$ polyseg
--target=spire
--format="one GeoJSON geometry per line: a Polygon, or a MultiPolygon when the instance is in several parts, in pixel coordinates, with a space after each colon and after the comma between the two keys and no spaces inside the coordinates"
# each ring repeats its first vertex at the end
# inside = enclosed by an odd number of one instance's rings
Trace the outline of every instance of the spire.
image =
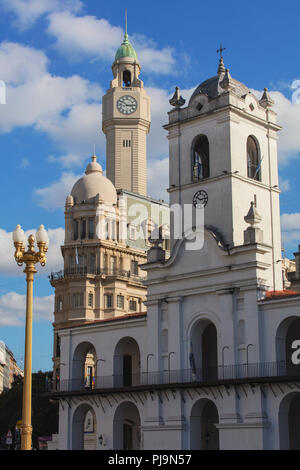
{"type": "Polygon", "coordinates": [[[221,82],[220,85],[224,90],[229,91],[235,87],[235,84],[230,74],[229,69],[226,69],[225,72],[224,77],[221,82]]]}
{"type": "Polygon", "coordinates": [[[225,48],[223,48],[221,43],[219,48],[216,52],[221,55],[220,56],[220,57],[218,69],[218,73],[219,77],[222,73],[225,73],[225,68],[223,58],[223,51],[227,49],[225,48]]]}
{"type": "Polygon", "coordinates": [[[222,56],[219,61],[218,71],[217,72],[219,76],[224,73],[225,73],[225,68],[223,58],[222,56]]]}
{"type": "Polygon", "coordinates": [[[255,204],[255,202],[251,201],[251,205],[249,210],[247,214],[244,218],[244,219],[251,227],[255,227],[262,219],[257,210],[255,204]]]}
{"type": "Polygon", "coordinates": [[[137,55],[135,50],[132,46],[129,40],[127,26],[127,9],[125,9],[125,31],[124,38],[121,45],[118,50],[115,56],[115,61],[121,59],[125,57],[129,57],[135,59],[138,63],[138,60],[137,55]]]}
{"type": "Polygon", "coordinates": [[[258,212],[254,201],[252,201],[251,204],[250,208],[247,214],[244,218],[245,222],[250,225],[245,231],[244,229],[244,244],[264,243],[263,242],[263,232],[257,225],[261,222],[262,218],[258,212]]]}
{"type": "Polygon", "coordinates": [[[127,7],[125,10],[125,31],[124,38],[122,42],[122,44],[126,44],[124,45],[130,44],[128,37],[127,24],[127,7]]]}
{"type": "Polygon", "coordinates": [[[274,102],[271,98],[269,92],[267,88],[264,88],[264,91],[262,97],[259,102],[262,107],[266,108],[273,107],[271,106],[275,103],[274,102]]]}
{"type": "Polygon", "coordinates": [[[185,101],[180,94],[180,91],[178,87],[176,86],[174,95],[173,96],[169,101],[170,104],[175,107],[178,108],[184,105],[185,103],[185,101]]]}

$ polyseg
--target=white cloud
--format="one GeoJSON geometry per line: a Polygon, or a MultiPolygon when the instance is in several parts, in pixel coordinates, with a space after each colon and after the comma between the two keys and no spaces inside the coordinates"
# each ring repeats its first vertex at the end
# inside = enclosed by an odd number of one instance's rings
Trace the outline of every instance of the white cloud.
{"type": "MultiPolygon", "coordinates": [[[[25,323],[26,305],[26,295],[21,295],[15,292],[8,292],[0,297],[0,326],[20,326],[25,323]]],[[[34,297],[33,304],[33,321],[53,321],[54,299],[54,295],[42,297],[34,297]]]]}
{"type": "Polygon", "coordinates": [[[7,104],[0,107],[0,132],[9,132],[17,127],[33,126],[37,130],[48,134],[53,140],[63,154],[59,161],[66,167],[81,164],[83,159],[90,154],[94,143],[102,149],[104,145],[104,136],[98,132],[101,118],[101,108],[100,104],[102,91],[100,87],[77,75],[65,78],[49,74],[47,69],[48,60],[44,53],[33,48],[14,43],[0,43],[0,61],[1,79],[5,80],[7,91],[7,104]]]}
{"type": "Polygon", "coordinates": [[[284,179],[280,177],[279,178],[279,183],[280,189],[284,192],[289,191],[290,189],[290,181],[288,179],[284,179]]]}
{"type": "Polygon", "coordinates": [[[278,114],[278,122],[282,127],[282,131],[279,132],[278,148],[279,162],[282,163],[287,163],[291,158],[295,158],[300,152],[300,135],[299,131],[300,113],[300,104],[294,103],[278,91],[274,92],[271,92],[271,97],[275,102],[274,109],[278,114]]]}
{"type": "Polygon", "coordinates": [[[164,200],[167,203],[169,199],[169,196],[166,190],[169,186],[169,158],[167,157],[160,160],[156,160],[148,162],[148,169],[147,167],[148,175],[148,193],[151,197],[164,200]]]}
{"type": "MultiPolygon", "coordinates": [[[[287,164],[292,159],[297,157],[300,152],[300,135],[299,131],[300,113],[300,103],[294,102],[286,97],[284,94],[279,91],[271,91],[270,94],[275,103],[272,109],[277,113],[277,123],[282,126],[282,130],[278,132],[278,158],[279,164],[287,164]]],[[[263,91],[251,90],[259,100],[261,98],[263,91]]]]}
{"type": "Polygon", "coordinates": [[[83,5],[82,1],[78,0],[1,0],[0,3],[5,10],[12,12],[15,16],[15,25],[19,30],[24,30],[30,27],[40,16],[57,11],[69,10],[75,12],[80,11],[83,5]]]}
{"type": "Polygon", "coordinates": [[[99,132],[99,128],[101,128],[102,110],[100,103],[100,95],[99,102],[91,103],[83,102],[72,105],[67,115],[57,115],[52,119],[45,120],[42,124],[42,129],[55,141],[59,148],[64,154],[56,159],[52,157],[52,161],[58,160],[64,168],[70,168],[81,165],[88,155],[92,154],[93,144],[96,144],[96,149],[100,149],[101,153],[105,150],[105,138],[104,134],[99,132]]]}
{"type": "Polygon", "coordinates": [[[70,193],[73,186],[80,176],[79,175],[75,175],[71,172],[63,172],[61,176],[60,180],[52,183],[48,186],[43,188],[35,189],[34,194],[38,205],[48,210],[63,209],[64,207],[66,198],[70,193]]]}
{"type": "Polygon", "coordinates": [[[1,78],[7,85],[14,87],[35,81],[47,73],[48,58],[46,56],[43,52],[33,48],[12,42],[2,42],[0,45],[0,62],[1,78]]]}
{"type": "Polygon", "coordinates": [[[143,35],[137,34],[133,34],[131,41],[137,53],[139,61],[141,65],[143,70],[152,72],[158,74],[173,74],[176,60],[175,60],[173,47],[166,47],[162,49],[157,49],[157,44],[152,40],[143,35]]]}
{"type": "Polygon", "coordinates": [[[295,251],[300,241],[300,213],[285,213],[281,215],[281,222],[282,238],[283,244],[287,249],[291,249],[295,251]]]}
{"type": "MultiPolygon", "coordinates": [[[[37,266],[37,275],[46,276],[52,271],[57,271],[63,268],[63,262],[60,247],[64,242],[64,228],[48,229],[46,228],[49,238],[49,247],[47,255],[47,262],[45,267],[37,266]]],[[[0,228],[0,275],[9,276],[24,276],[23,269],[17,265],[14,256],[14,248],[12,238],[12,233],[0,228]]],[[[31,234],[35,234],[36,230],[35,229],[25,231],[26,239],[31,234]]]]}
{"type": "Polygon", "coordinates": [[[281,226],[283,231],[294,230],[300,230],[300,213],[293,213],[287,214],[289,213],[285,213],[281,215],[281,226]]]}
{"type": "MultiPolygon", "coordinates": [[[[122,41],[123,36],[123,32],[122,28],[111,25],[105,18],[98,19],[94,16],[76,16],[69,12],[65,11],[51,14],[48,18],[49,22],[48,31],[56,40],[56,47],[62,53],[67,55],[73,60],[80,60],[87,57],[95,59],[109,60],[113,61],[116,52],[122,41]]],[[[159,50],[156,43],[142,35],[133,34],[131,40],[132,44],[136,49],[140,63],[145,71],[150,71],[157,74],[172,74],[175,63],[174,51],[169,46],[159,50]]]]}
{"type": "Polygon", "coordinates": [[[69,12],[67,12],[49,14],[49,23],[48,32],[56,38],[56,45],[60,52],[67,54],[73,59],[79,59],[86,56],[104,59],[111,59],[114,55],[121,42],[122,34],[122,29],[111,25],[106,19],[98,19],[94,16],[77,17],[69,12]]]}

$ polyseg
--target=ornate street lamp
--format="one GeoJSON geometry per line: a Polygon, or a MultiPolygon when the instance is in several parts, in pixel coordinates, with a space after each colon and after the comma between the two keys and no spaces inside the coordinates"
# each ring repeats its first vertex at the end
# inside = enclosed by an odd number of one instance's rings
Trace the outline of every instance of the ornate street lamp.
{"type": "Polygon", "coordinates": [[[39,263],[44,267],[46,263],[46,255],[48,248],[49,241],[47,233],[43,225],[41,225],[36,234],[36,239],[39,251],[34,250],[35,239],[34,235],[30,235],[28,239],[28,250],[25,252],[25,243],[26,245],[25,235],[20,225],[18,225],[13,233],[13,240],[15,248],[15,259],[19,267],[25,264],[24,274],[26,273],[27,288],[26,303],[25,343],[24,376],[23,391],[22,414],[21,446],[21,450],[31,450],[32,446],[31,404],[32,386],[32,315],[33,293],[33,286],[34,274],[36,273],[35,264],[39,263]]]}

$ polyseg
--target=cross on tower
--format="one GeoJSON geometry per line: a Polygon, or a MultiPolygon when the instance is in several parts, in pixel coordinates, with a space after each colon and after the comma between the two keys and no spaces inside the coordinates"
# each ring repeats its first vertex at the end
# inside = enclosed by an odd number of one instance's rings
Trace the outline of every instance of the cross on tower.
{"type": "Polygon", "coordinates": [[[220,45],[220,48],[216,50],[218,51],[215,52],[220,53],[220,59],[224,58],[223,57],[223,51],[227,49],[222,47],[222,42],[220,45]]]}

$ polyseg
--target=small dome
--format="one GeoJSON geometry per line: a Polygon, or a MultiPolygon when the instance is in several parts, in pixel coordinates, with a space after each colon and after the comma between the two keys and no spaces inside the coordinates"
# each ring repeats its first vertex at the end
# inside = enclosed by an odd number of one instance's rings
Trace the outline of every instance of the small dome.
{"type": "Polygon", "coordinates": [[[117,51],[115,57],[115,61],[119,60],[126,57],[132,58],[138,61],[137,55],[136,52],[131,44],[128,39],[128,35],[129,34],[125,33],[124,39],[121,45],[117,51]]]}
{"type": "MultiPolygon", "coordinates": [[[[222,56],[219,63],[218,71],[217,75],[210,78],[201,83],[195,90],[193,94],[190,99],[190,103],[194,97],[201,94],[206,95],[211,99],[215,98],[219,96],[225,92],[222,82],[226,74],[226,70],[224,64],[222,56]]],[[[249,88],[247,86],[231,77],[230,76],[231,83],[233,87],[234,93],[240,97],[244,96],[250,92],[249,88]]]]}
{"type": "Polygon", "coordinates": [[[95,160],[97,159],[96,155],[93,155],[91,158],[92,161],[88,164],[86,170],[85,169],[85,174],[87,175],[93,172],[98,172],[101,174],[103,174],[102,166],[95,160]]]}
{"type": "MultiPolygon", "coordinates": [[[[222,80],[224,77],[224,75],[219,76],[217,75],[201,83],[195,90],[191,98],[191,100],[197,95],[201,94],[205,94],[210,98],[215,98],[220,95],[224,93],[224,90],[221,85],[222,80]]],[[[249,93],[249,89],[246,85],[234,79],[232,79],[233,84],[235,85],[234,89],[236,94],[241,97],[249,93]]]]}
{"type": "Polygon", "coordinates": [[[93,199],[99,194],[101,199],[105,204],[112,205],[117,203],[117,195],[116,190],[112,182],[107,178],[103,174],[102,168],[100,164],[96,162],[96,156],[94,155],[91,162],[87,166],[85,173],[75,184],[71,192],[71,195],[74,199],[75,204],[79,204],[84,201],[89,203],[93,199]]]}

